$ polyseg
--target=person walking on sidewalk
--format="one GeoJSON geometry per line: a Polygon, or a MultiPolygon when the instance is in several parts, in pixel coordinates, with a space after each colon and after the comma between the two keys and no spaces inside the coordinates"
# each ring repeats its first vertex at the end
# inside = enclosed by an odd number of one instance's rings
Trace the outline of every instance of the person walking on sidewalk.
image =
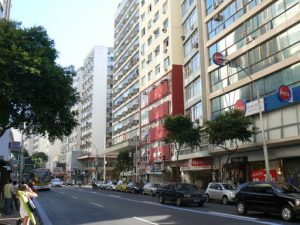
{"type": "Polygon", "coordinates": [[[12,194],[13,190],[12,180],[10,178],[6,184],[5,183],[3,190],[4,194],[3,198],[4,196],[4,208],[3,213],[6,215],[10,215],[12,214],[13,206],[12,194]]]}
{"type": "Polygon", "coordinates": [[[36,225],[36,221],[33,214],[30,209],[28,205],[29,201],[31,201],[31,198],[34,198],[38,196],[38,195],[29,188],[28,185],[24,184],[22,184],[18,192],[18,196],[20,200],[20,215],[22,219],[23,223],[23,225],[29,225],[30,221],[31,221],[33,225],[36,225]]]}
{"type": "Polygon", "coordinates": [[[13,181],[12,186],[13,184],[12,191],[12,197],[14,205],[17,211],[19,211],[19,201],[17,197],[18,186],[17,181],[13,181]]]}

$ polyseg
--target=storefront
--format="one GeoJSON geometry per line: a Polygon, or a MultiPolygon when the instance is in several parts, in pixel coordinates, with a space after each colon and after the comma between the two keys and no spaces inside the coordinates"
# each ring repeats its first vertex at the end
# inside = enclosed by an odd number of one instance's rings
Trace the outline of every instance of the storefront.
{"type": "Polygon", "coordinates": [[[233,157],[231,157],[229,163],[223,165],[222,172],[223,182],[233,183],[236,185],[243,183],[249,180],[249,175],[248,170],[249,172],[248,157],[246,156],[235,157],[237,156],[233,157]]]}
{"type": "Polygon", "coordinates": [[[300,157],[294,157],[292,158],[286,158],[282,160],[283,168],[283,174],[285,178],[285,181],[295,185],[295,186],[300,187],[300,157]]]}
{"type": "Polygon", "coordinates": [[[200,158],[195,158],[186,160],[181,162],[180,167],[181,174],[181,178],[183,182],[192,183],[197,185],[201,188],[204,189],[207,187],[208,183],[212,181],[213,179],[213,174],[216,174],[215,173],[212,169],[212,158],[210,157],[204,157],[200,158]]]}

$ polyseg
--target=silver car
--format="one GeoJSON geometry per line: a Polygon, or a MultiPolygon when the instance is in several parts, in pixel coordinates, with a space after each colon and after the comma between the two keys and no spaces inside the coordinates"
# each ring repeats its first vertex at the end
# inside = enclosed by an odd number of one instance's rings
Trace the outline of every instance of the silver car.
{"type": "Polygon", "coordinates": [[[152,196],[155,196],[156,194],[156,190],[159,185],[158,184],[146,183],[143,187],[142,193],[143,195],[148,194],[152,196]]]}
{"type": "Polygon", "coordinates": [[[236,188],[234,185],[227,183],[220,183],[212,182],[214,183],[209,183],[208,188],[207,186],[206,193],[209,201],[210,200],[219,200],[224,204],[226,205],[227,204],[230,202],[234,202],[235,200],[236,188]]]}

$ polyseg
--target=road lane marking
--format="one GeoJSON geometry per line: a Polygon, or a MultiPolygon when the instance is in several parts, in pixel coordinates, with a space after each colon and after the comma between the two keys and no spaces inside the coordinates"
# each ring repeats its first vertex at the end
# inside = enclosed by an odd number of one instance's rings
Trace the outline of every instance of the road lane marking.
{"type": "Polygon", "coordinates": [[[121,198],[121,196],[115,195],[108,195],[115,198],[121,198]]]}
{"type": "Polygon", "coordinates": [[[99,207],[103,207],[102,208],[105,206],[91,202],[90,203],[99,207]]]}
{"type": "Polygon", "coordinates": [[[154,225],[158,225],[160,224],[154,223],[153,222],[137,217],[133,217],[133,218],[144,222],[147,223],[154,225]]]}
{"type": "Polygon", "coordinates": [[[74,196],[70,196],[73,198],[78,199],[78,197],[74,196]]]}
{"type": "MultiPolygon", "coordinates": [[[[159,203],[156,203],[148,201],[144,201],[136,200],[125,198],[120,196],[118,199],[120,199],[133,202],[138,203],[153,205],[161,207],[166,209],[170,209],[182,211],[190,212],[194,213],[221,217],[231,219],[239,220],[257,223],[259,224],[274,225],[282,225],[279,223],[271,222],[267,221],[263,221],[259,220],[259,218],[243,216],[236,215],[223,213],[212,211],[200,211],[186,208],[182,208],[173,206],[163,205],[159,203]]],[[[111,195],[107,195],[95,192],[94,192],[84,191],[88,193],[93,193],[97,194],[101,196],[109,197],[113,197],[111,195]]]]}

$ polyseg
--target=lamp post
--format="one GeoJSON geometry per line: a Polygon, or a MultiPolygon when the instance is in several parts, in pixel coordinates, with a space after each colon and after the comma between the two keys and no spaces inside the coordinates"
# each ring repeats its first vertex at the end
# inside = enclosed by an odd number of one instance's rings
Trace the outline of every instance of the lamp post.
{"type": "Polygon", "coordinates": [[[241,66],[235,62],[233,61],[227,60],[223,54],[218,52],[215,52],[213,56],[213,61],[216,65],[223,66],[227,64],[225,63],[231,63],[238,67],[243,71],[244,71],[249,78],[251,82],[252,86],[254,86],[256,90],[257,99],[258,103],[258,107],[260,120],[262,136],[263,146],[264,157],[266,172],[266,181],[271,181],[270,171],[269,164],[269,160],[268,151],[265,138],[265,134],[263,122],[262,113],[261,101],[259,92],[258,88],[255,84],[250,74],[241,66]]]}

